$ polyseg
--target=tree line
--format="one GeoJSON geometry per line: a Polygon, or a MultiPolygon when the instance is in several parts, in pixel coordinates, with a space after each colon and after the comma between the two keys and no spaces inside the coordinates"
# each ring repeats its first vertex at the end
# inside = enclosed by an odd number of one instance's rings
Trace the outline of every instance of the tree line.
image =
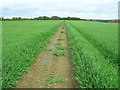
{"type": "Polygon", "coordinates": [[[82,19],[77,17],[64,17],[54,16],[50,17],[46,16],[38,16],[40,17],[29,18],[15,17],[10,18],[12,19],[8,18],[0,17],[0,20],[4,21],[7,20],[13,21],[20,20],[84,20],[86,19],[82,19]]]}
{"type": "Polygon", "coordinates": [[[120,23],[120,20],[101,20],[97,19],[99,20],[95,19],[97,20],[91,19],[82,19],[78,17],[64,17],[54,16],[50,17],[46,16],[38,16],[40,17],[29,18],[15,17],[10,18],[12,19],[8,18],[0,17],[0,21],[7,21],[5,20],[12,21],[25,20],[76,20],[89,21],[103,22],[110,23],[120,23]]]}

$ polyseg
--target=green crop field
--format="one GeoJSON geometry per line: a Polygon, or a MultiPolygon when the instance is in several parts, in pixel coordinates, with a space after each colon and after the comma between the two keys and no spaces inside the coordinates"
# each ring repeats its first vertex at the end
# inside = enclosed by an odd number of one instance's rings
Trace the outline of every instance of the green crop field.
{"type": "MultiPolygon", "coordinates": [[[[118,33],[118,24],[116,23],[106,23],[90,21],[81,21],[65,20],[67,21],[59,20],[24,20],[22,21],[3,21],[2,24],[2,73],[2,81],[3,88],[13,87],[16,85],[16,81],[21,78],[22,75],[27,72],[30,66],[33,62],[35,62],[37,55],[43,50],[45,46],[49,43],[50,39],[62,24],[64,23],[66,28],[67,32],[60,34],[65,34],[67,33],[68,40],[68,44],[70,49],[70,52],[74,69],[73,69],[75,73],[75,80],[79,83],[78,87],[85,88],[117,88],[118,86],[118,33]]],[[[57,42],[56,43],[55,45],[60,47],[61,43],[57,42]]],[[[66,40],[62,38],[62,42],[66,40]]],[[[65,54],[66,55],[61,55],[61,57],[67,55],[65,54]]],[[[60,56],[55,54],[54,56],[60,56]]],[[[61,41],[59,38],[58,39],[58,41],[61,41]]],[[[67,47],[64,48],[67,49],[67,47]]],[[[51,51],[53,51],[52,48],[51,51]]]]}
{"type": "Polygon", "coordinates": [[[98,22],[82,21],[67,21],[66,28],[67,26],[67,32],[69,39],[69,44],[71,49],[71,53],[73,57],[73,63],[75,67],[74,69],[76,74],[76,80],[79,82],[80,86],[81,87],[86,88],[117,88],[118,86],[118,63],[117,59],[118,51],[118,29],[117,24],[103,23],[98,22]]]}
{"type": "Polygon", "coordinates": [[[61,21],[6,21],[2,23],[3,30],[2,34],[3,38],[3,45],[2,50],[3,48],[2,54],[3,54],[2,58],[3,64],[2,62],[3,67],[2,72],[3,70],[3,82],[2,84],[4,88],[9,87],[13,85],[15,85],[17,79],[19,79],[22,74],[26,72],[27,69],[29,69],[29,67],[35,60],[38,53],[40,53],[40,52],[49,41],[50,38],[58,28],[61,24],[61,21]]]}

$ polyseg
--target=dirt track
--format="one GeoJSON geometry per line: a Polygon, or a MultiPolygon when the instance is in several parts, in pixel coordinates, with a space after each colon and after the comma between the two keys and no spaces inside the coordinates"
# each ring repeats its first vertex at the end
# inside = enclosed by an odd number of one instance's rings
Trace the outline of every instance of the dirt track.
{"type": "Polygon", "coordinates": [[[44,51],[39,54],[36,61],[31,67],[27,74],[23,75],[23,78],[20,80],[19,80],[17,85],[16,88],[75,88],[76,84],[77,83],[73,80],[74,74],[72,71],[72,67],[71,60],[70,56],[69,49],[61,50],[59,50],[55,47],[65,46],[63,47],[68,47],[67,41],[66,30],[64,25],[63,24],[51,39],[51,43],[48,45],[47,45],[46,49],[52,48],[51,49],[53,50],[51,51],[44,51]],[[53,77],[61,78],[64,80],[59,82],[47,83],[49,82],[45,81],[51,78],[55,78],[53,77]],[[56,51],[61,52],[65,52],[65,56],[56,56],[52,54],[56,52],[56,51]],[[56,40],[60,38],[61,38],[66,39],[63,41],[56,40]],[[62,43],[60,44],[62,45],[54,45],[58,42],[62,43]],[[61,33],[60,31],[64,31],[66,33],[61,33]]]}

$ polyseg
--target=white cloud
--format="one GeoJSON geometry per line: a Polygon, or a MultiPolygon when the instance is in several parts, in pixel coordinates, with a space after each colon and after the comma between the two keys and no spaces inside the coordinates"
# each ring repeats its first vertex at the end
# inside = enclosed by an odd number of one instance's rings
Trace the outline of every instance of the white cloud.
{"type": "Polygon", "coordinates": [[[55,15],[62,16],[75,16],[83,18],[93,18],[108,19],[117,18],[117,13],[118,0],[3,0],[2,4],[3,10],[3,16],[8,17],[16,16],[29,17],[40,16],[44,15],[51,16],[55,15]]]}

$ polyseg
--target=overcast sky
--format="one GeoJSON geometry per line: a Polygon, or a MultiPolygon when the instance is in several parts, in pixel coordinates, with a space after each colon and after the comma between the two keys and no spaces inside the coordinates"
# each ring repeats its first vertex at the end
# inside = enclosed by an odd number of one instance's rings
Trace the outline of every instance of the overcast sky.
{"type": "Polygon", "coordinates": [[[76,17],[91,19],[117,19],[118,17],[118,1],[120,0],[2,0],[2,16],[7,17],[13,17],[17,16],[26,17],[46,16],[58,16],[65,17],[69,16],[76,17]]]}

